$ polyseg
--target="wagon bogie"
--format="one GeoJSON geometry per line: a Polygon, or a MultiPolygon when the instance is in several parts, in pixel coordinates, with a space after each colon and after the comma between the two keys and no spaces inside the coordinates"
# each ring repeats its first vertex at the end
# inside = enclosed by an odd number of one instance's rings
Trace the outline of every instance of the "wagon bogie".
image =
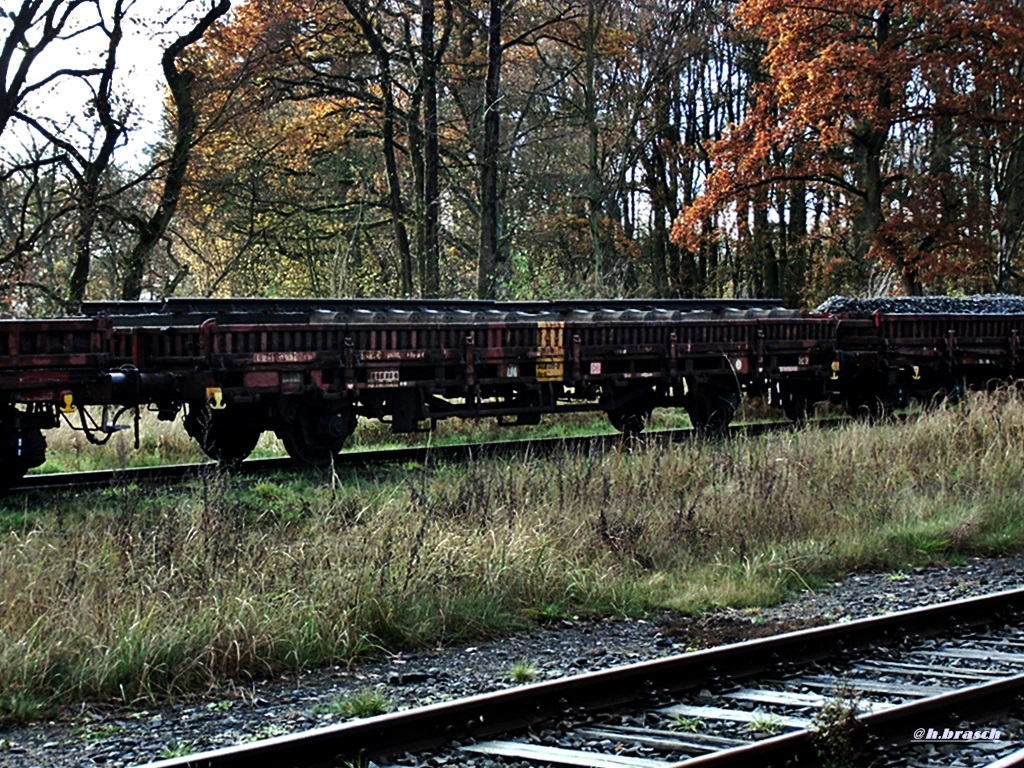
{"type": "Polygon", "coordinates": [[[358,417],[352,405],[309,398],[283,398],[278,403],[274,429],[291,458],[315,467],[325,467],[330,465],[356,427],[358,417]]]}
{"type": "Polygon", "coordinates": [[[704,436],[717,436],[722,434],[730,424],[741,401],[742,395],[738,382],[725,379],[714,381],[700,382],[689,386],[684,404],[685,409],[694,428],[704,436]]]}
{"type": "Polygon", "coordinates": [[[190,402],[186,408],[183,422],[186,432],[192,437],[207,456],[224,464],[236,463],[248,457],[255,448],[266,426],[265,419],[260,411],[250,406],[236,405],[229,409],[204,400],[190,402]]]}
{"type": "Polygon", "coordinates": [[[22,478],[29,469],[42,465],[45,461],[46,443],[42,430],[53,426],[55,420],[50,412],[34,408],[26,410],[8,406],[0,408],[0,491],[5,490],[22,478]]]}

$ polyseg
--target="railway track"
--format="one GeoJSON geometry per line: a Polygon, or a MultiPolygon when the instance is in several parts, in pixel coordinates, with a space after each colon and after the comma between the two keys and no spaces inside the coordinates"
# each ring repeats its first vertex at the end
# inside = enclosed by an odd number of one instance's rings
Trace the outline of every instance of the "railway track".
{"type": "MultiPolygon", "coordinates": [[[[664,443],[693,439],[695,433],[690,429],[653,431],[634,438],[625,438],[620,434],[521,439],[438,446],[422,446],[352,451],[339,454],[335,460],[335,468],[368,466],[393,463],[440,461],[461,461],[487,455],[520,454],[531,450],[534,454],[548,455],[559,450],[608,450],[623,444],[624,439],[639,440],[641,444],[664,443]]],[[[9,489],[11,493],[45,489],[103,487],[117,484],[175,482],[218,468],[215,462],[60,473],[28,474],[9,489]]],[[[234,469],[241,474],[256,476],[306,468],[315,471],[288,457],[245,460],[234,469]]],[[[753,435],[792,428],[790,420],[731,426],[728,433],[753,435]]],[[[835,420],[815,423],[834,424],[835,420]]]]}
{"type": "Polygon", "coordinates": [[[706,768],[710,766],[841,764],[857,752],[877,762],[894,765],[934,765],[935,744],[963,752],[963,732],[968,729],[984,747],[982,756],[960,764],[1024,765],[1019,717],[1024,696],[1024,634],[1019,619],[1024,609],[1024,589],[740,643],[449,702],[149,765],[153,768],[233,768],[237,766],[442,765],[477,766],[509,764],[574,765],[610,768],[706,768]]]}

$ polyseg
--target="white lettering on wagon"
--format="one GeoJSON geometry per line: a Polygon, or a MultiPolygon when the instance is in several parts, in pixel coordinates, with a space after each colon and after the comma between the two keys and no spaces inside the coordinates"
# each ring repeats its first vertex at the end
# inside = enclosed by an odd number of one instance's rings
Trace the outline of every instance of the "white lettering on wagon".
{"type": "Polygon", "coordinates": [[[314,362],[317,358],[317,352],[258,352],[252,354],[252,362],[256,364],[279,364],[283,363],[288,364],[314,362]]]}
{"type": "Polygon", "coordinates": [[[426,359],[427,354],[425,350],[363,350],[359,352],[361,359],[369,361],[412,360],[422,360],[426,359]]]}

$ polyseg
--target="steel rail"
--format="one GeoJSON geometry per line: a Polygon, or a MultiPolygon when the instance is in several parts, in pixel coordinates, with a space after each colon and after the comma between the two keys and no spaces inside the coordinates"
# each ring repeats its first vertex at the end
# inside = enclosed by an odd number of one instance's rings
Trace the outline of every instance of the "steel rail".
{"type": "MultiPolygon", "coordinates": [[[[419,446],[350,451],[339,454],[334,461],[334,469],[393,463],[467,460],[482,456],[533,450],[545,454],[561,448],[576,448],[591,445],[607,447],[623,441],[623,436],[618,434],[575,437],[555,437],[469,443],[435,446],[419,446]]],[[[178,480],[221,469],[215,461],[197,463],[61,473],[29,474],[10,487],[10,492],[59,487],[93,487],[121,483],[178,480]]],[[[280,471],[315,472],[319,470],[290,457],[247,459],[237,466],[224,467],[225,471],[246,475],[263,475],[280,471]]],[[[666,430],[645,435],[644,439],[670,440],[685,438],[691,430],[666,430]]]]}
{"type": "MultiPolygon", "coordinates": [[[[955,716],[961,720],[964,712],[970,712],[972,722],[983,723],[983,718],[1008,712],[1017,697],[1024,695],[1024,673],[897,706],[877,712],[862,714],[856,717],[859,728],[857,738],[859,749],[891,749],[913,743],[913,730],[922,723],[935,723],[939,718],[955,716]]],[[[716,753],[695,757],[679,763],[666,763],[664,768],[725,768],[729,766],[774,765],[792,762],[807,766],[818,757],[812,731],[802,730],[716,753]]]]}
{"type": "Polygon", "coordinates": [[[765,310],[783,308],[783,302],[778,299],[601,299],[538,301],[518,301],[422,299],[377,299],[369,298],[347,299],[300,298],[278,299],[240,298],[195,298],[182,297],[150,301],[89,301],[82,304],[82,315],[93,317],[102,314],[121,317],[161,314],[187,314],[224,313],[229,314],[252,313],[276,315],[306,313],[315,310],[340,311],[362,310],[383,311],[393,310],[406,312],[417,311],[439,312],[450,311],[484,312],[491,311],[536,313],[608,310],[617,311],[624,310],[651,311],[655,310],[684,311],[704,310],[713,311],[758,309],[765,310]]]}
{"type": "MultiPolygon", "coordinates": [[[[149,768],[220,768],[336,765],[340,762],[379,759],[390,754],[425,750],[466,738],[486,738],[562,717],[570,717],[644,701],[655,702],[667,693],[678,693],[709,685],[723,677],[737,679],[763,673],[784,664],[811,663],[845,652],[874,647],[888,639],[933,636],[957,627],[967,628],[1006,622],[1024,611],[1024,589],[914,609],[848,623],[814,628],[566,678],[385,715],[151,764],[149,768]]],[[[883,718],[873,722],[890,722],[883,718]]]]}
{"type": "MultiPolygon", "coordinates": [[[[681,441],[695,438],[694,429],[656,430],[631,439],[617,433],[567,437],[555,437],[492,441],[434,446],[356,450],[341,453],[335,458],[334,469],[394,463],[440,461],[463,461],[481,457],[533,451],[546,456],[557,450],[591,447],[607,450],[630,441],[646,444],[681,441]]],[[[196,463],[58,473],[28,474],[11,486],[8,493],[54,488],[103,487],[116,484],[180,480],[218,469],[218,463],[210,461],[196,463]]],[[[229,470],[244,475],[260,476],[280,471],[317,471],[299,461],[288,457],[248,459],[229,470]]],[[[795,427],[789,420],[731,426],[728,433],[754,435],[795,427]]],[[[826,424],[839,423],[838,419],[814,423],[826,424]]]]}
{"type": "Polygon", "coordinates": [[[988,765],[987,768],[1021,768],[1024,764],[1024,749],[1020,749],[988,765]]]}

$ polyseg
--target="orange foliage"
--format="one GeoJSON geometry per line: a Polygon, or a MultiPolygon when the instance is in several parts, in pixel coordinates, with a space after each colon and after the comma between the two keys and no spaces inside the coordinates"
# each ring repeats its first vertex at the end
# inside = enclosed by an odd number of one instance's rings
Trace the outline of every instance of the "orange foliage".
{"type": "Polygon", "coordinates": [[[735,14],[740,27],[766,41],[762,82],[754,89],[754,105],[744,120],[710,148],[714,166],[701,196],[674,222],[673,240],[693,249],[706,237],[720,235],[724,225],[753,200],[754,189],[779,185],[805,184],[812,201],[827,199],[833,216],[844,220],[850,238],[863,237],[860,253],[896,268],[907,289],[939,277],[977,272],[992,257],[994,212],[991,196],[963,194],[979,168],[966,148],[1005,146],[1024,133],[1024,80],[1019,69],[1024,58],[1024,10],[1017,4],[988,0],[740,0],[735,14]]]}
{"type": "Polygon", "coordinates": [[[200,114],[205,118],[180,211],[186,236],[194,245],[179,257],[190,266],[198,290],[261,290],[248,285],[228,285],[265,270],[258,283],[282,291],[311,292],[313,285],[280,285],[308,279],[309,267],[293,264],[297,253],[308,255],[317,240],[326,242],[342,227],[333,212],[345,203],[346,185],[351,183],[344,158],[356,131],[365,131],[368,118],[351,93],[309,92],[309,83],[327,73],[350,67],[351,60],[338,54],[343,50],[355,59],[366,47],[340,3],[311,0],[252,0],[236,8],[227,22],[216,27],[192,55],[190,65],[203,89],[200,114]]]}

